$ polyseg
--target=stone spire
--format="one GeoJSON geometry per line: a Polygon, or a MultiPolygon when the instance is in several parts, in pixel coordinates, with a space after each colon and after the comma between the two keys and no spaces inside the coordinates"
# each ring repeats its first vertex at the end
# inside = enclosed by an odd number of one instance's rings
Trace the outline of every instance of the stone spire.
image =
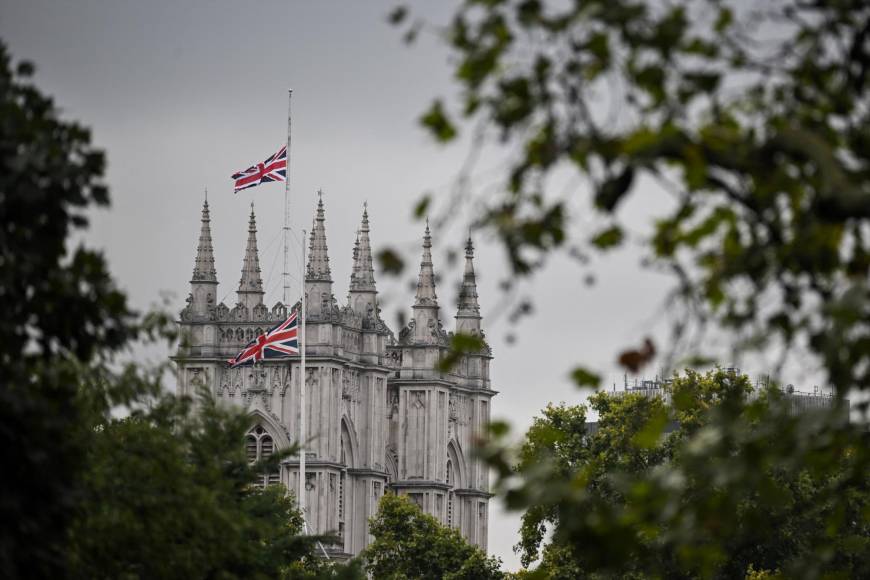
{"type": "Polygon", "coordinates": [[[437,309],[437,296],[435,290],[435,280],[431,252],[432,244],[428,218],[424,235],[423,250],[420,272],[415,297],[415,307],[433,307],[437,309]]]}
{"type": "Polygon", "coordinates": [[[325,225],[325,215],[322,192],[318,191],[318,202],[309,242],[309,251],[305,281],[306,309],[308,320],[331,316],[338,309],[332,292],[332,282],[327,247],[325,225]]]}
{"type": "Polygon", "coordinates": [[[238,291],[238,301],[249,309],[258,304],[262,303],[264,294],[259,263],[256,233],[257,233],[256,222],[253,203],[252,202],[248,230],[248,239],[243,263],[238,291]]]}
{"type": "Polygon", "coordinates": [[[366,204],[364,208],[361,226],[358,232],[353,254],[353,266],[350,284],[348,302],[356,314],[366,319],[374,319],[378,318],[377,293],[375,285],[373,263],[369,235],[370,231],[366,204]]]}
{"type": "Polygon", "coordinates": [[[191,290],[184,316],[203,317],[207,315],[210,308],[215,308],[218,283],[214,263],[213,247],[210,226],[210,217],[207,194],[203,204],[201,218],[201,229],[197,248],[197,252],[191,282],[191,290]]]}
{"type": "Polygon", "coordinates": [[[213,247],[210,226],[210,217],[207,193],[203,204],[201,222],[201,229],[197,249],[196,259],[191,282],[210,282],[217,283],[217,278],[214,263],[213,247]]]}
{"type": "Polygon", "coordinates": [[[376,292],[372,255],[369,234],[370,230],[369,225],[367,209],[367,205],[364,205],[364,209],[361,227],[358,233],[357,242],[354,252],[354,262],[353,273],[351,281],[351,292],[376,292]]]}
{"type": "Polygon", "coordinates": [[[480,323],[481,319],[475,275],[473,263],[474,251],[472,240],[469,235],[466,246],[464,275],[458,298],[458,309],[456,317],[456,332],[476,335],[480,334],[480,323]]]}
{"type": "Polygon", "coordinates": [[[437,297],[435,289],[435,278],[431,253],[432,246],[428,218],[424,235],[422,259],[413,309],[414,323],[415,327],[414,334],[415,340],[419,342],[438,342],[440,335],[437,297]]]}
{"type": "Polygon", "coordinates": [[[310,235],[309,252],[307,267],[306,280],[331,282],[331,276],[326,238],[325,225],[325,215],[324,206],[322,198],[322,192],[318,191],[319,198],[315,217],[310,235]]]}

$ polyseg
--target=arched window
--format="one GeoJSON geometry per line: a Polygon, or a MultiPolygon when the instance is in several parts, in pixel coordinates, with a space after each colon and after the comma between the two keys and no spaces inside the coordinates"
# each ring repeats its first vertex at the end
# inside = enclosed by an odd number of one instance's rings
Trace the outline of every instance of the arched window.
{"type": "MultiPolygon", "coordinates": [[[[250,431],[246,437],[246,455],[250,464],[267,459],[272,456],[275,450],[274,441],[272,437],[264,430],[262,426],[257,425],[250,431]]],[[[271,485],[279,483],[280,479],[279,468],[275,467],[273,470],[258,477],[255,485],[262,487],[266,485],[271,485]]]]}

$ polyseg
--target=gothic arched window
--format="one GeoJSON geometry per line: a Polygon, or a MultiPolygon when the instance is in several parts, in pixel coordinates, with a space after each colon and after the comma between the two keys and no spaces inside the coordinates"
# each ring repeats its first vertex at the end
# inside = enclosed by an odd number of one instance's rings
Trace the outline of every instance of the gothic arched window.
{"type": "MultiPolygon", "coordinates": [[[[251,464],[267,459],[272,456],[275,451],[274,440],[265,430],[262,426],[257,425],[250,431],[246,437],[246,454],[248,462],[251,464]]],[[[279,468],[277,467],[264,474],[258,476],[255,485],[261,487],[276,484],[280,482],[279,468]]]]}

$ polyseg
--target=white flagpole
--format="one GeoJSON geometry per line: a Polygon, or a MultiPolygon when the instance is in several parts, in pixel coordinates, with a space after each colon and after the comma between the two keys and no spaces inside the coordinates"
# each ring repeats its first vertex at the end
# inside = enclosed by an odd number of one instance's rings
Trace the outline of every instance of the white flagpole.
{"type": "Polygon", "coordinates": [[[306,371],[305,308],[306,299],[304,282],[305,278],[305,245],[306,231],[302,230],[302,247],[301,274],[302,294],[299,312],[299,322],[300,328],[298,344],[301,356],[300,375],[300,415],[299,454],[299,494],[298,501],[300,512],[302,513],[304,529],[307,533],[307,523],[305,501],[306,484],[305,477],[305,469],[306,457],[305,453],[306,429],[306,371]]]}
{"type": "Polygon", "coordinates": [[[289,305],[290,301],[289,280],[289,248],[290,216],[290,187],[291,173],[290,169],[291,149],[291,145],[292,93],[292,89],[288,89],[288,121],[287,125],[286,164],[285,192],[284,199],[283,253],[283,300],[285,305],[289,305]]]}

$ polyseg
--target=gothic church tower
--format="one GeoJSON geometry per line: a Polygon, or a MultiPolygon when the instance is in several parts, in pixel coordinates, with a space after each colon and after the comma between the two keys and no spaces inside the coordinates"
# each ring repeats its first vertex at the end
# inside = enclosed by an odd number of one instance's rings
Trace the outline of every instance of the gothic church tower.
{"type": "MultiPolygon", "coordinates": [[[[466,355],[449,374],[438,370],[438,361],[449,349],[450,334],[444,329],[436,293],[431,232],[426,224],[419,277],[410,322],[396,337],[380,317],[373,265],[368,210],[364,208],[356,240],[346,305],[339,305],[335,297],[327,243],[325,205],[319,198],[311,231],[305,279],[306,331],[306,409],[299,409],[300,357],[265,361],[253,367],[227,369],[226,362],[250,340],[286,318],[292,306],[279,303],[266,307],[257,246],[256,218],[252,206],[236,304],[231,308],[216,301],[218,283],[214,262],[208,202],[204,203],[190,296],[179,320],[182,338],[174,360],[178,368],[178,395],[194,396],[198,389],[209,389],[218,399],[243,407],[252,419],[245,446],[252,462],[298,441],[300,412],[306,413],[306,519],[312,533],[336,533],[341,540],[327,549],[338,559],[357,555],[370,541],[367,524],[384,492],[406,494],[424,510],[486,549],[489,493],[487,470],[470,453],[475,437],[482,435],[488,423],[493,392],[489,379],[490,349],[466,355]]],[[[473,262],[473,249],[469,240],[454,330],[483,337],[473,262]]],[[[262,484],[283,484],[294,493],[298,488],[298,456],[284,461],[277,472],[265,475],[262,484]]]]}

